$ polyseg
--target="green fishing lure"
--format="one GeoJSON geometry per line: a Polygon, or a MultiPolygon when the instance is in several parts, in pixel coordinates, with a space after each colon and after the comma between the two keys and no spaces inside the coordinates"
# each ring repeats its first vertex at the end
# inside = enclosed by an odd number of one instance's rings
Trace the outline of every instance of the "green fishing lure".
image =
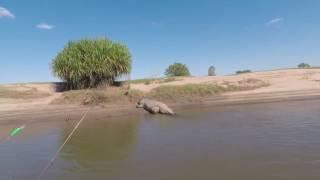
{"type": "Polygon", "coordinates": [[[19,134],[24,128],[24,126],[20,126],[22,127],[15,128],[10,134],[11,137],[13,137],[19,134]]]}

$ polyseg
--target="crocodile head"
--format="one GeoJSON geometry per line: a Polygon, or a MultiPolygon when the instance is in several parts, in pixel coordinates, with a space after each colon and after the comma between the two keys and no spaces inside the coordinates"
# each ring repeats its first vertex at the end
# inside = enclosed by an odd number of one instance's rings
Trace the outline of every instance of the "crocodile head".
{"type": "Polygon", "coordinates": [[[137,102],[136,107],[137,108],[143,108],[144,104],[144,98],[143,98],[137,102]]]}

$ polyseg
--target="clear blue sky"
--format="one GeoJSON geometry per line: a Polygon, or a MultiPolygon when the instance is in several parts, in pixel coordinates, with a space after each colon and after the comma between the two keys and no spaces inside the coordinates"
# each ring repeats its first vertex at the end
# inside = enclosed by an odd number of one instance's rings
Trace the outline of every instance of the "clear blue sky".
{"type": "Polygon", "coordinates": [[[49,66],[50,62],[69,40],[105,36],[113,40],[127,44],[133,56],[133,78],[161,76],[168,65],[176,61],[184,63],[188,65],[193,75],[206,75],[209,66],[214,65],[220,75],[232,73],[237,70],[244,69],[261,70],[296,66],[299,62],[306,62],[312,65],[320,65],[320,0],[226,0],[222,1],[208,0],[98,0],[79,0],[75,1],[59,0],[0,0],[0,83],[42,81],[50,81],[57,80],[51,73],[49,66]]]}

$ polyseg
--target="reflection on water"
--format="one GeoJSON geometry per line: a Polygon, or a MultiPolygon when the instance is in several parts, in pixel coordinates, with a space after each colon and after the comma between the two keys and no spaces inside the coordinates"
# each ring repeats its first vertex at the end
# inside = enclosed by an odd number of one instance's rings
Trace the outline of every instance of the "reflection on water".
{"type": "MultiPolygon", "coordinates": [[[[255,179],[264,180],[298,180],[303,179],[320,180],[320,130],[320,100],[313,101],[303,101],[218,107],[192,110],[181,112],[175,117],[145,114],[140,117],[113,119],[86,119],[65,147],[43,179],[75,180],[82,179],[141,180],[189,180],[200,179],[245,180],[255,179]]],[[[34,123],[30,126],[18,137],[0,146],[0,179],[34,179],[65,139],[76,122],[53,122],[51,123],[34,123]]],[[[13,126],[1,126],[0,130],[9,131],[13,126]]]]}
{"type": "MultiPolygon", "coordinates": [[[[113,120],[107,119],[91,120],[85,121],[67,144],[61,153],[60,157],[64,162],[65,170],[69,173],[68,177],[74,177],[78,176],[84,178],[107,176],[109,174],[121,165],[121,161],[129,156],[130,152],[137,140],[137,134],[138,122],[136,119],[130,118],[131,119],[113,120]],[[66,166],[68,161],[69,167],[66,166]]],[[[69,134],[71,129],[65,128],[60,139],[60,143],[62,144],[69,134]]],[[[61,179],[66,176],[55,176],[55,179],[61,179]]]]}
{"type": "MultiPolygon", "coordinates": [[[[75,135],[66,145],[62,152],[62,157],[63,159],[76,161],[79,165],[85,166],[86,162],[90,162],[109,161],[122,159],[127,157],[128,154],[136,140],[137,132],[137,121],[132,121],[118,122],[114,121],[104,122],[84,122],[81,128],[75,135]]],[[[65,139],[69,135],[70,131],[63,131],[63,136],[61,136],[61,144],[65,139]]]]}

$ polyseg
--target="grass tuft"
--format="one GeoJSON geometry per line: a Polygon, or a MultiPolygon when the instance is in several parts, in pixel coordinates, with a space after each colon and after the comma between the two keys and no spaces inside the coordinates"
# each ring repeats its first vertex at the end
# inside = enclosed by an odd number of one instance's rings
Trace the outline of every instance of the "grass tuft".
{"type": "Polygon", "coordinates": [[[226,88],[222,86],[217,85],[203,84],[188,84],[186,85],[180,85],[176,86],[172,85],[164,85],[156,88],[152,90],[151,91],[148,95],[150,97],[161,100],[171,101],[175,101],[183,99],[189,100],[195,98],[204,97],[218,94],[226,91],[226,88]]]}
{"type": "Polygon", "coordinates": [[[158,84],[168,83],[170,82],[179,81],[180,79],[173,77],[168,77],[166,78],[151,78],[141,79],[131,80],[131,83],[136,84],[143,84],[148,85],[153,83],[158,84]]]}
{"type": "Polygon", "coordinates": [[[135,84],[149,84],[154,81],[162,79],[160,78],[145,78],[143,79],[139,79],[131,80],[130,83],[135,84]]]}

